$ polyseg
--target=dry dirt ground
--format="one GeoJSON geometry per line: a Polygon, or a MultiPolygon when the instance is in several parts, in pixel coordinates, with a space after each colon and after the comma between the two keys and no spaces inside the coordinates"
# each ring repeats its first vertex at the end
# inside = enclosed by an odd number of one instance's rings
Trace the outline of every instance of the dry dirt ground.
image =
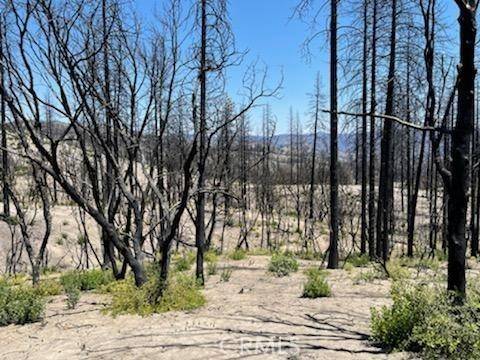
{"type": "Polygon", "coordinates": [[[0,329],[0,359],[22,359],[173,359],[177,360],[200,359],[405,359],[407,354],[386,354],[368,342],[370,307],[389,303],[389,281],[381,281],[357,286],[353,280],[355,269],[351,273],[341,270],[330,271],[328,277],[332,290],[332,297],[312,300],[301,298],[304,277],[302,269],[314,263],[302,261],[301,271],[288,277],[278,278],[267,273],[268,256],[251,256],[241,261],[227,261],[234,269],[229,282],[220,282],[219,275],[209,277],[205,290],[207,304],[202,308],[188,312],[173,312],[144,317],[127,315],[114,318],[101,312],[109,297],[92,293],[83,295],[79,305],[75,310],[66,310],[63,296],[56,297],[48,305],[44,322],[22,326],[9,326],[0,329]]]}

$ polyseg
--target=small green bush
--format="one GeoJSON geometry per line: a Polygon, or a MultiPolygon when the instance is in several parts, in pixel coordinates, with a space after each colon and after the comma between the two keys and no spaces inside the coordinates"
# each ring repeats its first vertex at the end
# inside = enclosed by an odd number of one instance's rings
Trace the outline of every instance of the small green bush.
{"type": "Polygon", "coordinates": [[[217,252],[213,250],[210,250],[205,253],[204,258],[205,261],[207,265],[207,274],[210,275],[216,275],[218,271],[217,268],[218,261],[218,257],[217,252]]]}
{"type": "Polygon", "coordinates": [[[74,309],[79,301],[81,296],[81,292],[77,285],[73,283],[69,283],[65,288],[67,309],[74,309]]]}
{"type": "Polygon", "coordinates": [[[326,279],[326,272],[318,268],[311,268],[306,271],[307,281],[304,285],[303,294],[302,296],[308,298],[314,298],[327,297],[331,295],[331,290],[329,285],[326,279]]]}
{"type": "Polygon", "coordinates": [[[438,271],[438,270],[440,266],[440,262],[438,259],[424,258],[425,259],[420,259],[416,267],[417,269],[422,270],[427,270],[425,269],[431,270],[435,272],[438,271]]]}
{"type": "Polygon", "coordinates": [[[111,290],[112,298],[112,302],[108,310],[113,316],[121,314],[136,314],[144,316],[154,313],[158,313],[172,311],[191,310],[203,306],[206,301],[194,277],[181,273],[175,273],[169,280],[163,295],[158,303],[152,303],[153,293],[158,289],[156,279],[151,279],[140,288],[136,287],[132,279],[123,280],[116,283],[111,290]]]}
{"type": "Polygon", "coordinates": [[[43,317],[45,306],[45,302],[44,297],[37,293],[33,287],[29,286],[11,286],[3,281],[0,284],[0,326],[5,326],[11,324],[23,324],[40,321],[43,317]]]}
{"type": "Polygon", "coordinates": [[[403,257],[398,260],[399,264],[404,267],[408,267],[417,269],[418,271],[423,270],[431,270],[435,272],[439,269],[440,265],[440,261],[438,259],[426,258],[415,258],[403,257]]]}
{"type": "Polygon", "coordinates": [[[297,257],[304,260],[321,260],[322,258],[322,254],[319,252],[314,252],[310,250],[306,251],[298,252],[297,257]]]}
{"type": "Polygon", "coordinates": [[[411,336],[414,328],[419,322],[423,320],[430,310],[431,305],[436,301],[436,296],[432,291],[423,286],[419,286],[403,283],[393,283],[391,292],[393,303],[391,307],[384,306],[379,310],[373,308],[371,311],[371,319],[372,339],[391,349],[408,349],[412,347],[412,340],[411,336]]]}
{"type": "Polygon", "coordinates": [[[174,267],[175,270],[181,272],[190,270],[196,259],[196,255],[193,251],[189,251],[182,254],[178,254],[173,257],[174,267]]]}
{"type": "Polygon", "coordinates": [[[394,283],[392,290],[393,305],[389,307],[384,306],[379,310],[372,309],[372,339],[393,350],[400,350],[421,351],[423,359],[480,359],[480,308],[478,287],[472,287],[470,291],[471,295],[464,305],[454,305],[451,301],[452,297],[444,291],[440,285],[431,286],[402,283],[394,283]]]}
{"type": "Polygon", "coordinates": [[[367,270],[366,270],[356,274],[353,280],[354,284],[371,283],[376,280],[383,280],[387,279],[387,277],[384,271],[381,271],[377,269],[372,268],[367,270]]]}
{"type": "MultiPolygon", "coordinates": [[[[407,279],[410,277],[410,272],[408,268],[402,266],[400,262],[399,261],[395,259],[395,260],[388,261],[386,267],[388,271],[388,272],[387,276],[394,281],[402,280],[407,279]]],[[[385,271],[382,267],[380,271],[385,271]]]]}
{"type": "Polygon", "coordinates": [[[59,272],[59,270],[57,266],[45,266],[47,267],[42,267],[41,271],[43,275],[46,275],[54,273],[59,272]]]}
{"type": "Polygon", "coordinates": [[[231,268],[224,268],[220,276],[220,281],[223,282],[229,282],[233,271],[231,268]]]}
{"type": "Polygon", "coordinates": [[[368,255],[369,254],[366,254],[354,253],[347,257],[346,262],[350,264],[354,267],[365,267],[370,263],[370,259],[368,255]]]}
{"type": "Polygon", "coordinates": [[[212,275],[216,275],[218,271],[217,267],[217,263],[215,262],[207,262],[207,274],[211,276],[212,275]]]}
{"type": "Polygon", "coordinates": [[[93,290],[101,287],[113,281],[114,281],[113,274],[109,271],[105,271],[98,269],[94,269],[90,270],[86,270],[78,271],[79,270],[65,272],[60,278],[60,282],[65,289],[68,287],[76,286],[79,290],[84,291],[93,290]]]}
{"type": "Polygon", "coordinates": [[[229,254],[229,258],[232,260],[236,260],[237,261],[245,259],[247,255],[247,253],[245,250],[238,248],[229,254]]]}
{"type": "Polygon", "coordinates": [[[181,272],[190,270],[192,265],[192,261],[191,263],[186,257],[180,257],[179,259],[175,261],[175,270],[181,272]]]}
{"type": "Polygon", "coordinates": [[[272,251],[270,249],[266,248],[256,248],[248,251],[248,255],[257,256],[266,256],[271,255],[272,251]]]}
{"type": "Polygon", "coordinates": [[[217,252],[213,250],[209,250],[204,254],[204,258],[205,262],[210,263],[217,263],[218,261],[218,257],[217,252]]]}
{"type": "Polygon", "coordinates": [[[346,262],[343,267],[343,271],[344,270],[348,272],[352,271],[354,268],[354,267],[351,263],[347,262],[346,262]]]}
{"type": "Polygon", "coordinates": [[[279,277],[288,276],[292,272],[298,271],[299,266],[298,261],[294,258],[292,254],[287,254],[277,253],[272,256],[268,269],[268,271],[274,274],[279,277]]]}
{"type": "Polygon", "coordinates": [[[171,278],[165,291],[159,303],[155,308],[156,312],[179,311],[192,310],[200,307],[205,304],[206,300],[200,289],[194,277],[183,275],[179,275],[171,278]]]}
{"type": "Polygon", "coordinates": [[[40,281],[38,285],[34,288],[37,293],[38,294],[42,296],[53,296],[60,295],[62,291],[62,287],[60,283],[56,280],[54,279],[45,279],[40,281]]]}
{"type": "Polygon", "coordinates": [[[436,312],[431,313],[422,321],[415,326],[412,333],[412,339],[422,350],[423,359],[480,359],[480,316],[478,312],[478,307],[470,304],[454,309],[443,302],[439,302],[436,307],[436,312]]]}

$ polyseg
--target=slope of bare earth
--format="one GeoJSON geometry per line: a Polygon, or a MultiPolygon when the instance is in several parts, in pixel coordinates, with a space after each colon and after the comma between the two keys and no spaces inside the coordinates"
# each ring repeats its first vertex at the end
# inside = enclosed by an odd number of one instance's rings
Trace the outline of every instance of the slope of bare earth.
{"type": "MultiPolygon", "coordinates": [[[[209,277],[204,291],[208,302],[203,308],[188,312],[173,312],[144,317],[125,315],[114,318],[101,312],[109,300],[106,295],[84,294],[76,310],[66,310],[63,296],[55,297],[48,305],[44,323],[5,327],[0,329],[0,359],[173,359],[177,360],[198,359],[241,359],[245,358],[278,359],[405,359],[407,354],[386,354],[368,342],[370,307],[389,303],[389,281],[382,281],[361,285],[355,285],[351,274],[341,270],[330,271],[328,280],[332,288],[332,297],[312,300],[301,298],[304,275],[302,271],[288,277],[278,278],[266,273],[268,257],[252,256],[242,261],[227,261],[234,269],[229,282],[220,282],[219,275],[209,277]]],[[[314,263],[303,261],[301,270],[314,263]]]]}

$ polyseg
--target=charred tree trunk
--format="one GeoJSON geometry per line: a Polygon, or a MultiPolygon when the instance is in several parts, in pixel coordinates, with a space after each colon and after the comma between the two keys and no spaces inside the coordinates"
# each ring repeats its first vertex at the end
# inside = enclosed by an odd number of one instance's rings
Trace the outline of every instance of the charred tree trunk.
{"type": "Polygon", "coordinates": [[[363,50],[362,73],[362,110],[363,116],[362,116],[361,162],[361,242],[360,250],[362,254],[366,254],[367,240],[367,110],[367,72],[368,50],[367,43],[368,21],[367,17],[368,15],[368,2],[364,1],[363,8],[364,6],[363,21],[363,50]]]}
{"type": "Polygon", "coordinates": [[[206,145],[206,76],[207,66],[206,62],[207,30],[207,0],[201,0],[201,37],[200,60],[200,70],[199,74],[200,88],[200,113],[199,126],[200,138],[198,156],[198,191],[196,203],[195,240],[197,249],[196,268],[196,277],[199,284],[204,285],[204,275],[203,262],[205,243],[205,208],[206,198],[203,189],[205,185],[206,145]]]}
{"type": "MultiPolygon", "coordinates": [[[[392,216],[391,211],[392,201],[391,197],[393,176],[392,151],[392,141],[393,125],[391,120],[385,119],[382,135],[381,146],[381,153],[380,176],[377,221],[377,256],[382,257],[385,262],[389,256],[389,238],[390,224],[392,216]]],[[[390,54],[386,106],[385,111],[386,115],[393,115],[396,52],[396,40],[397,0],[392,0],[391,26],[390,43],[390,54]]]]}
{"type": "Polygon", "coordinates": [[[338,189],[338,125],[337,102],[337,0],[331,0],[331,18],[330,33],[331,39],[330,62],[330,126],[330,239],[328,263],[328,268],[333,269],[338,268],[338,252],[339,218],[338,189]]]}
{"type": "Polygon", "coordinates": [[[460,63],[458,67],[458,100],[456,124],[452,136],[451,155],[452,159],[451,168],[451,183],[449,187],[448,230],[448,290],[457,292],[459,299],[464,299],[466,290],[465,267],[466,239],[466,218],[468,201],[469,171],[469,154],[470,138],[472,134],[474,125],[474,112],[475,68],[476,14],[476,3],[472,0],[457,0],[460,10],[459,22],[460,26],[460,63]]]}
{"type": "MultiPolygon", "coordinates": [[[[372,260],[375,256],[375,232],[376,224],[375,201],[375,173],[376,153],[375,138],[376,136],[375,117],[372,115],[370,117],[369,156],[369,184],[368,207],[368,238],[369,256],[372,260]]],[[[371,87],[370,110],[371,114],[376,113],[376,70],[377,18],[378,7],[377,0],[373,0],[372,29],[372,52],[371,75],[371,87]]]]}
{"type": "MultiPolygon", "coordinates": [[[[6,216],[10,216],[9,187],[8,183],[9,171],[9,165],[7,147],[6,110],[5,96],[4,96],[3,91],[0,95],[0,107],[1,135],[2,157],[2,170],[1,174],[3,201],[3,211],[6,216]]],[[[5,74],[3,53],[4,51],[5,31],[4,16],[1,14],[0,21],[0,78],[2,89],[5,85],[5,74]]]]}

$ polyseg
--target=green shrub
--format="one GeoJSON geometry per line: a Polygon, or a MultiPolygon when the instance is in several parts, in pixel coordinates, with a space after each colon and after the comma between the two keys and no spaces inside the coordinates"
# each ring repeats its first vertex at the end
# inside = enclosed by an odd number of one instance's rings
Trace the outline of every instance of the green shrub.
{"type": "Polygon", "coordinates": [[[344,264],[343,269],[348,272],[352,271],[354,268],[354,266],[350,263],[348,262],[344,264]]]}
{"type": "MultiPolygon", "coordinates": [[[[388,274],[386,274],[389,278],[395,281],[400,280],[406,279],[410,277],[410,272],[408,268],[402,266],[400,262],[397,260],[390,260],[392,261],[388,261],[386,267],[388,271],[388,274]]],[[[379,271],[385,271],[382,267],[379,271]]]]}
{"type": "Polygon", "coordinates": [[[193,251],[189,251],[182,254],[177,254],[173,257],[174,267],[175,270],[181,272],[190,270],[196,259],[196,255],[193,251]]]}
{"type": "Polygon", "coordinates": [[[67,309],[74,309],[80,299],[81,295],[80,289],[78,288],[76,284],[72,283],[68,283],[65,288],[67,309]]]}
{"type": "Polygon", "coordinates": [[[298,271],[299,265],[297,260],[291,254],[287,254],[277,253],[272,256],[268,269],[268,271],[273,273],[279,277],[288,276],[292,272],[298,271]]]}
{"type": "Polygon", "coordinates": [[[426,258],[415,258],[403,257],[398,260],[399,264],[404,267],[408,267],[417,269],[418,271],[423,270],[431,270],[436,272],[439,268],[440,266],[440,262],[438,259],[426,258]]]}
{"type": "Polygon", "coordinates": [[[0,282],[5,282],[7,285],[12,286],[18,286],[27,285],[27,281],[28,279],[27,275],[22,273],[19,273],[14,275],[0,278],[0,282]]]}
{"type": "Polygon", "coordinates": [[[229,258],[237,261],[245,259],[247,255],[246,251],[242,249],[238,248],[233,251],[233,252],[229,254],[229,258]]]}
{"type": "Polygon", "coordinates": [[[346,262],[350,264],[354,267],[365,267],[370,263],[370,259],[368,255],[369,254],[366,254],[354,253],[347,257],[346,262]]]}
{"type": "Polygon", "coordinates": [[[38,294],[42,296],[53,296],[60,295],[62,291],[62,287],[60,283],[56,280],[54,279],[45,279],[40,281],[38,285],[34,288],[37,293],[38,294]]]}
{"type": "Polygon", "coordinates": [[[391,292],[393,303],[391,307],[384,306],[379,310],[373,308],[371,311],[371,321],[372,339],[391,349],[409,349],[413,347],[412,338],[413,330],[428,314],[437,297],[433,291],[425,286],[402,283],[393,283],[391,292]]]}
{"type": "Polygon", "coordinates": [[[436,259],[440,262],[442,262],[447,261],[448,257],[447,252],[443,250],[439,250],[437,249],[434,254],[436,259]]]}
{"type": "Polygon", "coordinates": [[[61,283],[64,288],[75,286],[82,291],[93,290],[101,287],[113,281],[114,281],[113,274],[109,271],[105,271],[98,269],[94,269],[90,270],[86,270],[78,271],[79,270],[65,272],[65,273],[61,275],[60,280],[61,283]]]}
{"type": "Polygon", "coordinates": [[[423,359],[480,359],[480,301],[479,286],[472,286],[469,290],[470,296],[464,305],[452,305],[451,298],[439,285],[431,286],[395,283],[392,289],[392,296],[393,304],[389,307],[384,306],[379,310],[372,309],[372,339],[392,349],[420,351],[423,359]]]}
{"type": "Polygon", "coordinates": [[[438,271],[438,270],[440,266],[440,261],[437,259],[426,258],[424,259],[420,259],[418,262],[416,267],[419,269],[423,270],[427,269],[431,270],[435,272],[438,271]]]}
{"type": "Polygon", "coordinates": [[[175,270],[181,272],[190,270],[192,265],[192,261],[191,263],[186,257],[182,257],[175,261],[175,270]]]}
{"type": "Polygon", "coordinates": [[[47,267],[42,267],[41,271],[43,275],[46,275],[54,273],[59,272],[59,270],[57,266],[45,266],[47,267]]]}
{"type": "Polygon", "coordinates": [[[210,275],[216,275],[218,271],[217,267],[217,263],[215,262],[207,262],[207,274],[210,275]]]}
{"type": "Polygon", "coordinates": [[[322,254],[319,252],[314,252],[310,250],[306,251],[298,252],[297,257],[304,260],[321,260],[322,258],[322,254]]]}
{"type": "Polygon", "coordinates": [[[272,251],[270,249],[266,248],[254,248],[256,249],[249,250],[248,253],[249,255],[256,256],[266,256],[271,255],[272,251]]]}
{"type": "Polygon", "coordinates": [[[304,285],[303,294],[302,296],[308,298],[312,298],[327,297],[331,295],[331,290],[329,285],[326,279],[326,272],[318,268],[311,268],[306,271],[307,281],[304,285]]]}
{"type": "Polygon", "coordinates": [[[229,282],[233,271],[231,268],[224,268],[220,276],[220,281],[223,282],[229,282]]]}
{"type": "Polygon", "coordinates": [[[45,302],[44,297],[39,294],[33,287],[23,285],[21,286],[10,286],[3,280],[0,284],[0,326],[5,326],[11,324],[24,324],[38,321],[43,318],[45,307],[45,302]]]}
{"type": "Polygon", "coordinates": [[[159,303],[156,307],[156,312],[178,311],[191,310],[201,307],[205,304],[206,300],[199,287],[195,278],[193,277],[179,274],[181,275],[171,278],[165,291],[159,303]]]}
{"type": "Polygon", "coordinates": [[[412,337],[413,341],[421,348],[424,359],[480,359],[480,316],[478,312],[478,304],[475,305],[468,303],[464,306],[454,309],[445,302],[436,303],[436,312],[430,312],[426,318],[415,326],[413,330],[412,337]]]}
{"type": "Polygon", "coordinates": [[[354,284],[370,283],[376,280],[383,280],[387,279],[386,273],[383,271],[378,270],[380,269],[371,268],[370,269],[363,271],[359,272],[361,273],[356,274],[353,280],[354,284]]]}
{"type": "Polygon", "coordinates": [[[131,278],[117,282],[111,289],[112,297],[112,302],[108,310],[114,316],[121,314],[137,314],[142,316],[169,311],[191,310],[203,306],[206,301],[196,281],[193,277],[181,273],[177,273],[169,279],[168,284],[161,298],[158,303],[153,303],[151,300],[158,288],[158,283],[154,277],[140,288],[136,287],[131,278]]]}
{"type": "Polygon", "coordinates": [[[213,250],[209,250],[204,254],[204,258],[205,262],[210,263],[217,263],[218,261],[218,257],[217,252],[213,250]]]}

